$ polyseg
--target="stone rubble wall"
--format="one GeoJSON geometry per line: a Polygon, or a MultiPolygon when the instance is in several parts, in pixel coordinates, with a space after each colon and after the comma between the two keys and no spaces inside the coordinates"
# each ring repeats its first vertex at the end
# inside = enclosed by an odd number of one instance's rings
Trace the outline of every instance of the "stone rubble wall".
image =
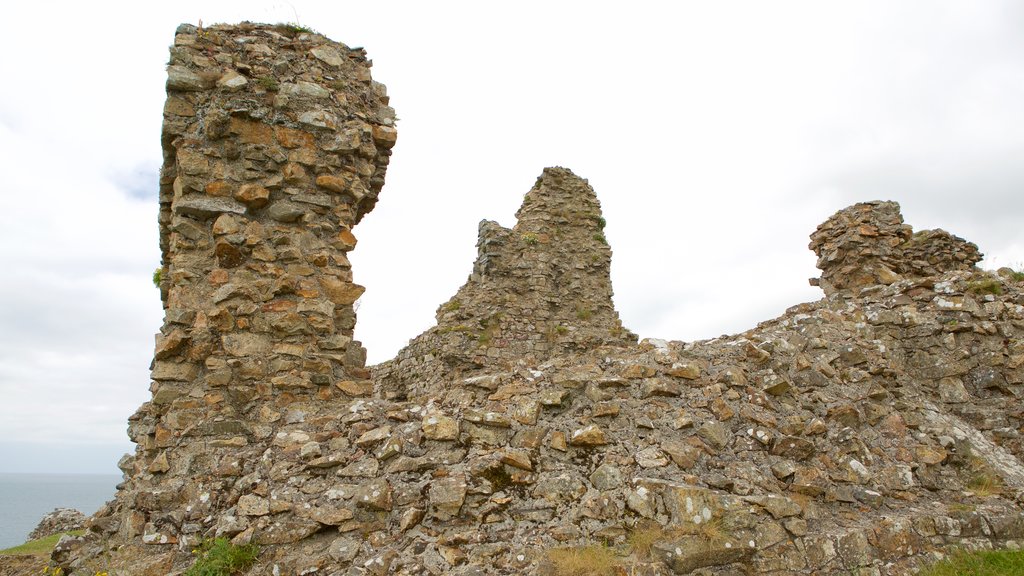
{"type": "Polygon", "coordinates": [[[613,303],[610,275],[611,253],[603,232],[605,221],[597,198],[587,181],[564,168],[546,168],[526,195],[511,231],[492,221],[481,221],[477,244],[478,256],[467,281],[456,294],[437,309],[437,326],[412,341],[391,360],[373,369],[380,394],[387,399],[418,396],[454,375],[466,377],[481,371],[508,371],[521,362],[538,362],[559,354],[571,354],[602,345],[632,345],[637,337],[623,327],[613,303]]]}
{"type": "Polygon", "coordinates": [[[28,540],[33,540],[43,538],[52,535],[83,529],[87,517],[81,512],[75,509],[67,508],[56,508],[44,516],[33,530],[28,536],[28,540]]]}
{"type": "Polygon", "coordinates": [[[625,574],[908,575],[950,547],[1024,547],[1024,409],[1024,282],[1010,272],[997,276],[976,269],[974,246],[939,230],[915,237],[892,202],[862,203],[839,212],[812,235],[827,298],[798,306],[741,334],[691,343],[636,338],[622,327],[611,301],[610,255],[595,194],[586,182],[563,168],[547,169],[526,197],[514,228],[481,223],[477,259],[467,284],[437,311],[438,323],[391,361],[368,371],[351,336],[351,302],[358,294],[343,254],[355,244],[350,229],[373,203],[394,136],[383,90],[369,80],[363,55],[313,34],[247,25],[204,30],[182,27],[174,49],[168,103],[184,98],[196,115],[168,113],[163,212],[167,322],[157,343],[152,398],[131,419],[130,432],[139,450],[121,463],[126,478],[114,501],[89,521],[89,536],[62,541],[52,557],[68,574],[153,576],[182,573],[194,560],[191,549],[204,537],[261,546],[250,575],[499,575],[552,573],[551,550],[609,544],[625,574]],[[277,93],[251,85],[265,69],[278,81],[277,93]],[[326,86],[330,62],[340,62],[326,99],[311,85],[326,86]],[[299,123],[307,113],[338,119],[322,126],[299,123]],[[227,62],[247,81],[228,80],[227,62]],[[338,139],[357,144],[339,152],[338,139]]]}
{"type": "Polygon", "coordinates": [[[952,270],[969,270],[982,259],[977,246],[942,230],[928,230],[912,233],[912,228],[904,223],[897,202],[875,202],[858,203],[838,212],[818,227],[811,237],[810,249],[818,256],[817,267],[823,271],[820,279],[812,279],[812,284],[820,286],[827,295],[846,289],[854,289],[877,284],[890,284],[901,277],[918,278],[933,276],[952,270]]]}

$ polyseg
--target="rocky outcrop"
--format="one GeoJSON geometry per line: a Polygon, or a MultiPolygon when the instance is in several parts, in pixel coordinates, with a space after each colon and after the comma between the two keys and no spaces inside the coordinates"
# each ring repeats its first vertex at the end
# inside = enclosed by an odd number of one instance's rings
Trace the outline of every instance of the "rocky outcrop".
{"type": "Polygon", "coordinates": [[[86,517],[83,513],[77,510],[68,508],[56,508],[44,516],[38,524],[28,536],[28,540],[33,540],[56,534],[64,533],[76,530],[80,530],[84,528],[86,517]]]}
{"type": "Polygon", "coordinates": [[[393,360],[368,370],[351,335],[357,294],[344,254],[356,243],[350,229],[375,201],[395,136],[382,88],[369,81],[364,55],[312,34],[247,25],[178,31],[170,72],[162,213],[166,322],[156,346],[151,400],[130,421],[138,452],[121,463],[126,477],[114,501],[90,520],[89,536],[59,545],[53,560],[71,574],[173,575],[191,564],[191,549],[203,538],[220,537],[262,548],[251,574],[558,574],[559,548],[593,554],[592,544],[609,544],[624,573],[904,575],[949,547],[1024,546],[1024,409],[1024,283],[1017,273],[989,274],[972,266],[980,256],[973,245],[941,231],[913,234],[892,202],[871,202],[840,210],[812,235],[827,298],[796,307],[741,334],[696,342],[641,341],[622,328],[611,300],[610,258],[596,196],[586,181],[561,168],[548,168],[527,195],[511,231],[486,220],[481,226],[478,257],[467,284],[437,311],[438,325],[417,338],[393,360]]]}

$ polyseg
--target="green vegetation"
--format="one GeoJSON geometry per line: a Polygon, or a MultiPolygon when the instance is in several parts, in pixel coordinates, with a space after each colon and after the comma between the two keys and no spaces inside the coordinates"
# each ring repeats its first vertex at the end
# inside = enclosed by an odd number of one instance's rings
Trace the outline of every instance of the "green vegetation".
{"type": "Polygon", "coordinates": [[[627,538],[627,545],[632,554],[639,559],[648,560],[653,558],[653,547],[657,542],[671,539],[676,533],[669,533],[666,528],[655,522],[649,521],[645,521],[640,524],[630,532],[627,538]]]}
{"type": "MultiPolygon", "coordinates": [[[[56,544],[65,533],[61,533],[34,540],[29,541],[17,546],[0,551],[0,555],[22,555],[49,556],[56,544]]],[[[84,534],[83,529],[66,533],[75,536],[84,534]]]]}
{"type": "Polygon", "coordinates": [[[489,344],[499,328],[499,323],[502,317],[501,313],[496,313],[487,318],[479,320],[479,325],[482,331],[477,336],[477,341],[480,346],[485,346],[489,344]]]}
{"type": "Polygon", "coordinates": [[[593,235],[593,239],[605,245],[608,245],[606,238],[603,233],[596,233],[593,235]]]}
{"type": "Polygon", "coordinates": [[[318,34],[315,30],[307,26],[302,25],[296,22],[289,22],[285,23],[279,23],[274,25],[274,29],[281,34],[292,38],[302,33],[318,34]]]}
{"type": "Polygon", "coordinates": [[[526,233],[522,235],[522,241],[528,245],[533,246],[538,244],[539,240],[538,236],[533,233],[526,233]]]}
{"type": "Polygon", "coordinates": [[[453,299],[444,306],[444,310],[450,312],[459,310],[461,307],[461,302],[457,299],[453,299]]]}
{"type": "Polygon", "coordinates": [[[997,476],[989,472],[979,472],[972,476],[966,487],[977,496],[983,498],[1000,494],[1003,488],[1001,479],[997,476]]]}
{"type": "Polygon", "coordinates": [[[606,226],[607,223],[605,218],[603,216],[599,216],[597,219],[598,226],[600,230],[603,230],[606,226]]]}
{"type": "Polygon", "coordinates": [[[241,546],[234,545],[227,538],[218,538],[204,541],[199,548],[192,552],[198,556],[196,563],[185,572],[183,576],[232,576],[244,571],[253,565],[259,553],[258,547],[252,544],[241,546]]]}
{"type": "Polygon", "coordinates": [[[968,457],[968,470],[970,475],[967,484],[967,488],[976,496],[982,498],[1000,494],[1003,489],[1003,485],[1001,477],[981,458],[972,455],[968,457]]]}
{"type": "Polygon", "coordinates": [[[265,76],[258,79],[257,83],[260,87],[269,92],[275,92],[279,90],[279,84],[275,78],[267,76],[265,76]]]}
{"type": "Polygon", "coordinates": [[[593,314],[593,311],[578,304],[577,303],[576,310],[576,317],[578,320],[585,321],[590,320],[593,314]]]}
{"type": "Polygon", "coordinates": [[[970,552],[959,550],[948,555],[946,559],[925,568],[919,572],[917,576],[1008,576],[1024,574],[1024,551],[998,550],[993,551],[987,550],[970,552]]]}
{"type": "Polygon", "coordinates": [[[1002,294],[1002,286],[998,280],[992,279],[986,279],[969,283],[967,287],[968,291],[977,294],[987,294],[998,295],[1002,294]]]}
{"type": "Polygon", "coordinates": [[[595,545],[580,547],[558,548],[547,551],[548,572],[545,572],[551,576],[612,576],[617,573],[616,569],[619,565],[612,549],[606,546],[595,545]]]}
{"type": "Polygon", "coordinates": [[[152,281],[155,287],[159,288],[162,281],[162,269],[163,268],[159,267],[154,270],[152,277],[152,281]]]}

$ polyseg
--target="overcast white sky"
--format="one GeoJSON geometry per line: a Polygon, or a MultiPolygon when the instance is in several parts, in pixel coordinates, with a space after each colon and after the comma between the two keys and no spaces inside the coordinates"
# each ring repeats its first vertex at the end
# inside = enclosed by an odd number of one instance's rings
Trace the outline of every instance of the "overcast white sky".
{"type": "Polygon", "coordinates": [[[470,273],[478,222],[487,217],[510,227],[520,200],[546,165],[568,166],[595,186],[607,219],[617,305],[626,325],[644,337],[695,340],[743,330],[821,294],[806,281],[817,274],[807,237],[829,214],[858,200],[899,200],[905,219],[917,229],[941,227],[979,244],[989,267],[1024,264],[1024,3],[1016,1],[587,2],[218,2],[13,2],[0,9],[0,363],[0,471],[116,472],[117,458],[133,448],[125,436],[126,419],[149,395],[148,367],[163,311],[149,277],[157,264],[157,175],[161,159],[159,139],[167,49],[179,22],[298,21],[350,46],[365,46],[375,63],[374,77],[388,86],[399,117],[399,139],[379,205],[355,231],[361,242],[352,256],[356,281],[366,286],[356,330],[374,363],[389,358],[409,339],[432,325],[435,308],[453,294],[470,273]]]}

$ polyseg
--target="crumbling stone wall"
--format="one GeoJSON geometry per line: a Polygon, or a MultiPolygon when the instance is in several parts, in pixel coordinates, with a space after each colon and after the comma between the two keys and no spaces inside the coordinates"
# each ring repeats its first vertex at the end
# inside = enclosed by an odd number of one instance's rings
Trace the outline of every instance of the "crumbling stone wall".
{"type": "Polygon", "coordinates": [[[890,284],[902,277],[921,278],[955,270],[969,270],[982,259],[977,246],[942,230],[927,230],[914,233],[909,225],[904,224],[898,203],[876,201],[855,204],[838,212],[818,227],[811,237],[810,247],[818,257],[817,267],[823,271],[820,279],[812,279],[812,284],[817,285],[828,295],[844,290],[850,290],[878,284],[890,284]]]}
{"type": "Polygon", "coordinates": [[[466,286],[438,310],[438,324],[368,378],[360,346],[351,341],[352,301],[358,294],[344,255],[355,243],[350,229],[374,202],[395,134],[383,90],[369,80],[363,55],[316,35],[262,26],[179,28],[170,71],[161,218],[167,316],[155,351],[153,397],[131,419],[130,432],[139,450],[121,463],[126,478],[114,501],[89,521],[89,536],[62,542],[52,557],[68,574],[157,576],[182,572],[193,560],[190,550],[200,538],[221,537],[262,546],[254,574],[465,575],[546,573],[551,549],[611,542],[623,571],[636,574],[907,575],[948,547],[1024,547],[1024,410],[1024,285],[1014,273],[997,277],[975,268],[976,248],[939,230],[914,236],[893,202],[865,203],[840,211],[812,235],[828,298],[798,306],[741,334],[691,343],[635,339],[621,327],[611,302],[609,262],[597,200],[588,184],[565,169],[547,169],[525,198],[514,229],[481,223],[478,257],[466,286]],[[651,550],[630,546],[643,538],[651,550]]]}
{"type": "Polygon", "coordinates": [[[592,186],[566,168],[546,168],[523,199],[514,228],[507,229],[490,220],[479,223],[478,256],[468,280],[450,300],[437,308],[437,326],[415,339],[392,360],[375,368],[375,378],[383,396],[393,398],[416,396],[455,375],[468,376],[485,368],[493,371],[509,370],[519,362],[538,362],[556,355],[579,352],[603,345],[634,345],[637,337],[623,327],[613,303],[610,275],[611,251],[603,232],[605,221],[592,186]]]}
{"type": "Polygon", "coordinates": [[[364,289],[355,283],[346,253],[357,245],[352,229],[375,205],[397,134],[384,86],[372,81],[365,52],[292,27],[245,24],[237,26],[179,27],[171,49],[162,139],[164,159],[160,182],[160,241],[163,257],[161,289],[166,319],[157,340],[152,373],[152,398],[130,420],[129,435],[138,446],[136,454],[119,463],[128,478],[111,507],[99,513],[95,528],[130,543],[189,545],[212,530],[265,543],[295,541],[320,527],[313,520],[267,516],[283,510],[267,496],[288,480],[288,460],[300,452],[308,459],[319,455],[314,434],[331,426],[323,419],[306,432],[280,432],[282,426],[313,418],[326,401],[369,390],[364,348],[352,339],[355,317],[353,305],[364,289]]]}

